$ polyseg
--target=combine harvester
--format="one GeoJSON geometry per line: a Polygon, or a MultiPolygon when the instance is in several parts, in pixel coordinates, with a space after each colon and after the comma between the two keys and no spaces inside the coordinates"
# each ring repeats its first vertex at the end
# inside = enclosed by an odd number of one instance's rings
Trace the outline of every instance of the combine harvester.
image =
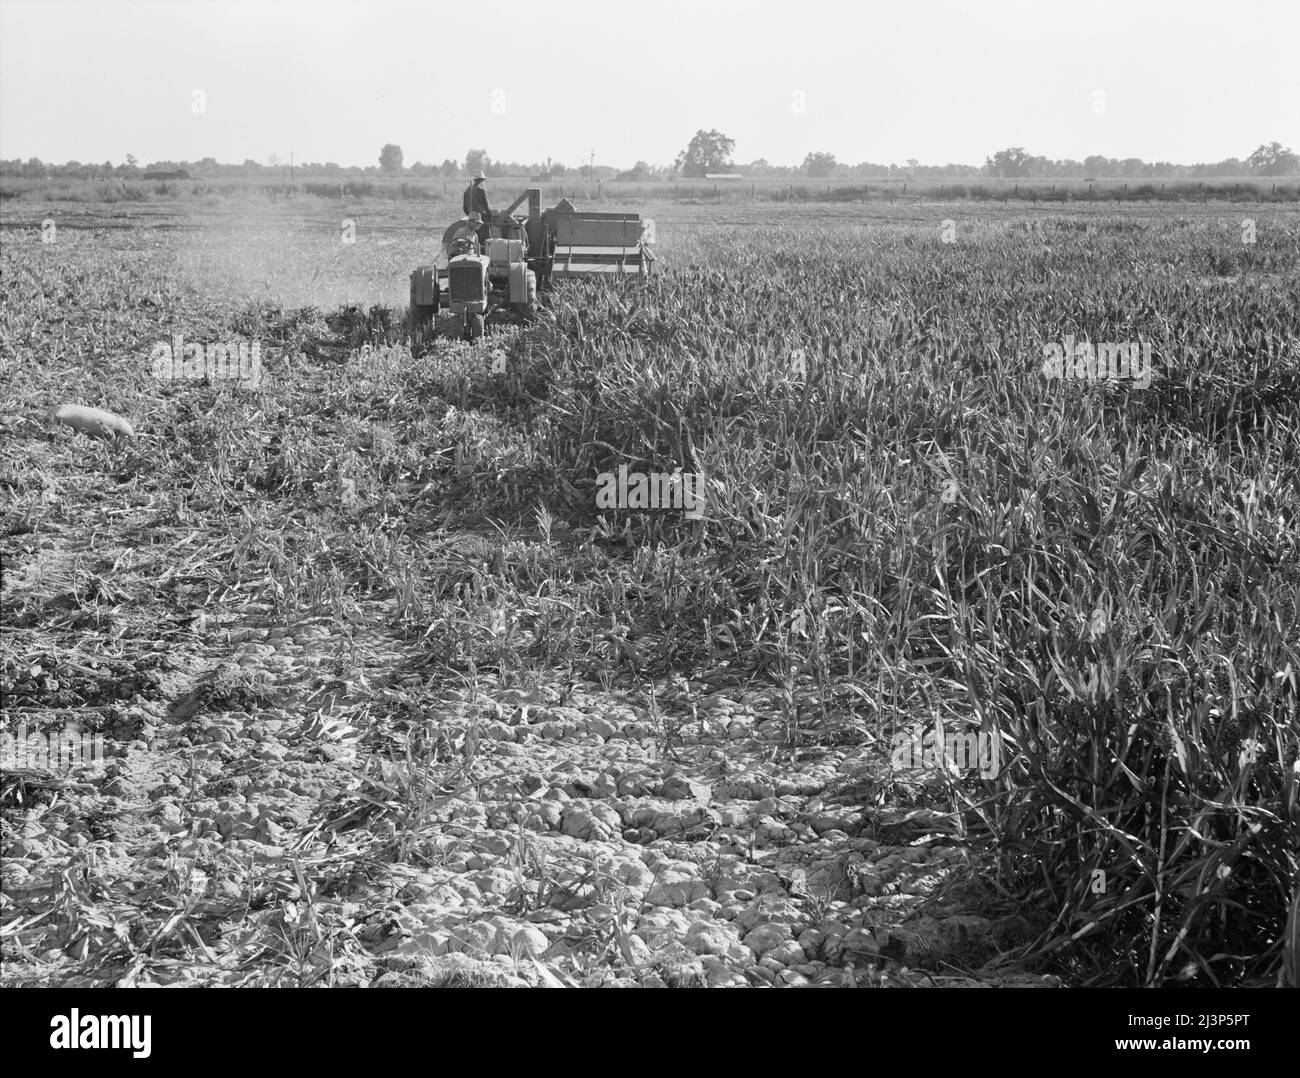
{"type": "Polygon", "coordinates": [[[467,219],[456,220],[443,234],[439,264],[418,266],[410,276],[410,314],[413,336],[423,336],[430,329],[439,310],[451,311],[453,336],[473,341],[484,333],[484,319],[489,310],[506,307],[526,316],[536,310],[538,292],[548,290],[554,279],[602,274],[648,276],[656,259],[647,245],[653,241],[653,222],[635,213],[580,212],[565,198],[549,210],[541,211],[541,189],[527,189],[493,223],[484,253],[451,255],[453,245],[471,231],[467,219]],[[527,199],[527,215],[513,212],[527,199]]]}

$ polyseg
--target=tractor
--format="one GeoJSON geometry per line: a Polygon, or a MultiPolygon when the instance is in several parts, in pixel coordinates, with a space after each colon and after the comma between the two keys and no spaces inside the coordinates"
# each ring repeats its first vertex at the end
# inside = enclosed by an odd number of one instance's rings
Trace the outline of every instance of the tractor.
{"type": "Polygon", "coordinates": [[[654,241],[653,222],[635,214],[580,212],[565,198],[547,211],[541,211],[541,189],[530,188],[492,221],[489,238],[480,253],[460,253],[473,228],[468,219],[460,218],[443,232],[439,262],[418,266],[410,276],[410,316],[413,328],[421,335],[432,326],[439,310],[451,312],[453,336],[473,342],[483,335],[486,314],[494,309],[508,309],[527,319],[536,311],[539,291],[549,290],[553,279],[604,273],[649,275],[655,259],[648,245],[654,241]],[[514,213],[527,200],[527,214],[514,213]]]}

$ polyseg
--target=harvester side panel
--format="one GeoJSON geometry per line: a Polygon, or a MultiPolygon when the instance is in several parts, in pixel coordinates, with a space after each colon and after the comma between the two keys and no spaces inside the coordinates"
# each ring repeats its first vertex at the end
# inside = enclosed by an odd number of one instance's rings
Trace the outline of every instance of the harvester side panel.
{"type": "Polygon", "coordinates": [[[639,215],[585,212],[559,216],[555,222],[555,245],[553,273],[559,276],[577,276],[601,273],[648,275],[654,258],[642,242],[642,221],[639,215]]]}
{"type": "Polygon", "coordinates": [[[639,217],[629,217],[616,220],[593,220],[585,216],[581,217],[560,218],[557,223],[557,243],[565,245],[600,247],[617,247],[636,248],[641,242],[641,223],[639,217]]]}

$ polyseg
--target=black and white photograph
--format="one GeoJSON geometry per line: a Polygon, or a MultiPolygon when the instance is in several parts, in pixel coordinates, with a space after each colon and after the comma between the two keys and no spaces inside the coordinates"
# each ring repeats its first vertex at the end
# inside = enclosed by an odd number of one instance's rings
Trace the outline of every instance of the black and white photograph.
{"type": "MultiPolygon", "coordinates": [[[[900,1035],[924,1030],[906,999],[943,1008],[947,989],[1039,989],[1010,998],[1063,1013],[1113,990],[1150,989],[1086,1030],[1080,1058],[1251,1055],[1256,991],[1300,987],[1300,7],[1292,0],[806,1],[0,0],[0,892],[0,986],[50,1019],[25,1033],[37,1048],[149,1058],[168,994],[96,994],[108,988],[215,988],[232,1017],[279,1006],[255,989],[873,989],[900,1035]]],[[[397,1016],[468,995],[319,995],[323,1029],[354,1005],[397,1016]]],[[[497,994],[502,1024],[524,999],[566,999],[497,994]]]]}

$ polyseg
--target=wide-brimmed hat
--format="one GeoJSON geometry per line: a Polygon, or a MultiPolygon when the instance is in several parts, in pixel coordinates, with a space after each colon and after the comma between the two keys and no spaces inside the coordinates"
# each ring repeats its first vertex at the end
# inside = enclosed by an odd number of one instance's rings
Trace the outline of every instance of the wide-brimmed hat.
{"type": "Polygon", "coordinates": [[[473,178],[475,181],[484,180],[486,179],[486,176],[482,169],[478,169],[474,174],[473,178]]]}

